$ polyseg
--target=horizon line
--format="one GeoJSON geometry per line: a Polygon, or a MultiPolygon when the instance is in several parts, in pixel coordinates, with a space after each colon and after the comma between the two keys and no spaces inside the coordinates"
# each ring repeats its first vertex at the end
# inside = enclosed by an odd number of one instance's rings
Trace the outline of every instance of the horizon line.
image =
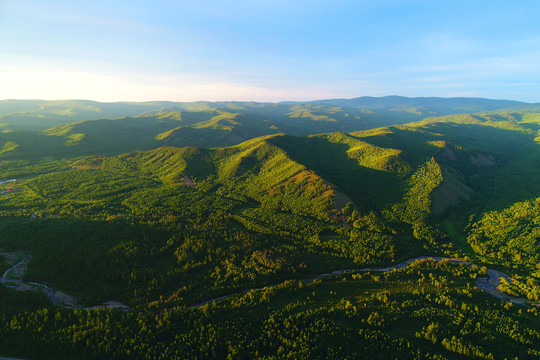
{"type": "Polygon", "coordinates": [[[194,100],[190,101],[172,100],[162,99],[164,100],[120,100],[104,101],[87,98],[57,98],[53,99],[39,98],[6,98],[0,99],[0,101],[49,101],[53,102],[70,101],[89,101],[101,103],[144,103],[159,102],[182,103],[197,103],[201,102],[218,103],[233,102],[256,103],[270,103],[274,104],[285,103],[306,103],[333,100],[352,100],[364,98],[371,98],[375,99],[392,98],[419,99],[477,99],[499,101],[510,101],[525,104],[539,104],[540,102],[530,102],[519,100],[500,98],[457,96],[451,96],[447,97],[443,96],[406,96],[393,94],[391,95],[377,96],[365,95],[348,98],[325,98],[306,100],[291,100],[269,101],[247,100],[194,100]]]}

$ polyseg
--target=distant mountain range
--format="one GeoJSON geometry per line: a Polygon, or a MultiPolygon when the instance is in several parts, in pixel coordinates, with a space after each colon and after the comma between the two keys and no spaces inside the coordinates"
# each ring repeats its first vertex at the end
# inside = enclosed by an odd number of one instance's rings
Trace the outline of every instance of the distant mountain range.
{"type": "Polygon", "coordinates": [[[179,111],[212,111],[219,110],[258,116],[264,119],[297,127],[297,131],[318,132],[336,131],[336,121],[340,131],[351,131],[420,120],[427,117],[455,114],[506,110],[511,111],[535,111],[540,109],[540,104],[535,104],[506,100],[495,100],[479,98],[440,98],[436,97],[412,98],[397,96],[384,97],[360,97],[352,99],[336,99],[305,102],[291,102],[269,103],[231,101],[227,102],[170,102],[166,101],[148,102],[118,102],[108,103],[85,100],[60,100],[56,101],[36,100],[0,100],[0,128],[28,130],[43,130],[58,125],[81,120],[112,119],[129,116],[134,116],[179,111]]]}
{"type": "Polygon", "coordinates": [[[261,103],[253,102],[148,102],[134,103],[128,102],[106,103],[84,100],[47,101],[41,100],[0,100],[0,158],[16,159],[48,156],[59,157],[96,154],[116,154],[136,150],[147,150],[162,146],[196,146],[212,148],[235,145],[256,137],[281,133],[300,136],[336,132],[351,132],[407,123],[436,117],[466,113],[504,113],[505,118],[510,113],[522,114],[540,109],[540,105],[514,101],[473,98],[410,98],[395,96],[377,98],[365,97],[304,102],[261,103]]]}

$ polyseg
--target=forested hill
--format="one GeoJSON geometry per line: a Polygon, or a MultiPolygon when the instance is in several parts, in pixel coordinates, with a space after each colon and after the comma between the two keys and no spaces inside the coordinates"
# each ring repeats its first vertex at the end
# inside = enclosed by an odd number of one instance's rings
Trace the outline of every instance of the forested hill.
{"type": "MultiPolygon", "coordinates": [[[[498,289],[517,297],[540,298],[540,181],[540,114],[512,111],[438,116],[411,123],[350,131],[306,135],[301,123],[234,110],[192,108],[188,110],[164,110],[112,120],[89,120],[61,124],[43,131],[6,130],[0,134],[0,267],[4,271],[22,261],[19,286],[33,282],[47,284],[60,291],[58,299],[85,306],[115,299],[129,306],[132,312],[75,310],[53,307],[45,296],[0,286],[0,354],[32,358],[69,358],[75,353],[81,358],[145,359],[150,358],[296,358],[381,358],[387,359],[536,358],[540,352],[540,325],[537,308],[518,307],[485,294],[478,287],[477,278],[486,276],[487,266],[508,272],[510,279],[499,280],[498,289]],[[312,282],[319,274],[337,270],[382,267],[422,255],[469,258],[481,267],[436,261],[413,262],[409,268],[382,272],[341,273],[312,282]]],[[[340,124],[354,113],[341,107],[331,118],[327,105],[271,105],[296,107],[307,124],[340,124]],[[325,109],[327,115],[313,116],[315,109],[325,109]]]]}
{"type": "Polygon", "coordinates": [[[504,110],[527,106],[534,106],[534,104],[527,104],[522,102],[506,100],[497,100],[478,98],[466,98],[462,97],[450,98],[425,97],[411,98],[398,96],[387,96],[383,97],[360,97],[352,99],[341,99],[321,100],[316,102],[322,104],[363,109],[375,111],[387,114],[394,114],[398,116],[408,118],[412,121],[418,120],[421,117],[435,116],[464,113],[473,113],[504,110]]]}
{"type": "Polygon", "coordinates": [[[174,111],[206,111],[219,110],[253,116],[299,128],[310,133],[319,133],[335,131],[352,131],[420,120],[426,117],[454,114],[505,110],[511,108],[523,111],[532,111],[537,105],[514,101],[476,98],[411,98],[395,96],[386,97],[363,97],[352,99],[323,100],[308,102],[259,103],[255,102],[171,102],[163,101],[134,103],[130,102],[107,103],[85,100],[60,100],[56,101],[34,100],[0,100],[0,128],[26,130],[44,130],[57,125],[83,120],[114,119],[126,116],[131,117],[149,113],[153,114],[174,111]]]}
{"type": "MultiPolygon", "coordinates": [[[[194,146],[213,148],[235,145],[256,137],[281,133],[299,136],[336,132],[352,132],[437,117],[435,115],[459,113],[472,109],[485,111],[511,106],[535,108],[535,105],[509,101],[465,98],[419,98],[385,97],[381,98],[360,98],[348,100],[329,100],[307,103],[199,102],[189,103],[154,102],[144,103],[100,103],[81,100],[59,101],[22,101],[10,100],[0,101],[0,159],[37,159],[45,157],[56,159],[77,156],[104,154],[111,155],[137,150],[148,150],[163,146],[194,146]]],[[[524,117],[525,111],[497,111],[499,110],[463,116],[524,117]]]]}

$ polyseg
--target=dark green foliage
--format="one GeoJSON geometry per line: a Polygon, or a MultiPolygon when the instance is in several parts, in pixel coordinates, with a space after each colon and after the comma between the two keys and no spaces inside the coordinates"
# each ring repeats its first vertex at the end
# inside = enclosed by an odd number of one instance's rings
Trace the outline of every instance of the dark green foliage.
{"type": "MultiPolygon", "coordinates": [[[[366,112],[350,111],[335,105],[230,103],[191,103],[176,109],[152,109],[152,113],[115,120],[95,120],[61,125],[43,132],[1,132],[0,179],[18,180],[0,185],[0,248],[6,252],[24,250],[33,255],[23,281],[40,281],[75,296],[82,305],[94,305],[112,299],[131,305],[133,312],[89,311],[49,308],[43,295],[0,288],[0,349],[8,354],[38,358],[205,358],[384,359],[537,358],[540,330],[536,308],[517,309],[476,289],[474,279],[485,272],[479,268],[447,263],[419,262],[402,271],[351,274],[310,284],[301,281],[332,270],[382,266],[420,255],[441,254],[472,257],[476,263],[500,267],[516,280],[498,287],[509,294],[537,299],[540,295],[537,222],[539,216],[538,115],[514,112],[454,115],[411,124],[350,133],[335,133],[303,137],[276,133],[313,133],[340,124],[342,130],[356,130],[366,112]],[[189,309],[190,305],[226,295],[225,299],[189,309]]],[[[405,112],[432,113],[429,107],[413,103],[405,112]]],[[[10,266],[0,262],[0,270],[10,266]]]]}
{"type": "Polygon", "coordinates": [[[275,288],[248,292],[219,303],[211,303],[195,309],[167,311],[156,313],[93,311],[68,311],[60,309],[44,309],[25,313],[5,312],[0,319],[2,349],[31,357],[92,359],[106,357],[113,359],[197,359],[218,358],[241,359],[245,358],[344,359],[450,359],[473,358],[497,359],[512,358],[535,358],[539,352],[540,329],[537,309],[522,309],[502,304],[474,288],[474,279],[480,272],[468,266],[433,262],[419,262],[406,269],[386,274],[354,274],[309,285],[296,282],[285,282],[275,288]]]}

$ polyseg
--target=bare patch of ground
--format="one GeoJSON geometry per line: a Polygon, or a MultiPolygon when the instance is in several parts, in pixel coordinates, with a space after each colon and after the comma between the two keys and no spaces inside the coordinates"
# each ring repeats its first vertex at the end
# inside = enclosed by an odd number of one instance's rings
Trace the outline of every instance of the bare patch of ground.
{"type": "Polygon", "coordinates": [[[484,154],[478,153],[476,154],[471,154],[470,157],[470,163],[474,165],[481,166],[493,166],[495,163],[495,156],[490,154],[484,154]]]}
{"type": "Polygon", "coordinates": [[[336,220],[340,219],[343,223],[343,227],[351,228],[352,226],[347,223],[347,217],[343,215],[338,217],[339,211],[345,207],[349,203],[353,203],[352,199],[350,198],[344,193],[336,189],[336,186],[327,180],[324,180],[325,185],[332,191],[332,202],[333,208],[330,212],[330,217],[332,220],[336,220]]]}
{"type": "Polygon", "coordinates": [[[2,257],[6,263],[7,263],[12,266],[19,262],[25,255],[23,253],[13,252],[11,253],[0,253],[0,257],[2,257]]]}
{"type": "Polygon", "coordinates": [[[239,143],[244,141],[247,140],[237,134],[233,134],[231,133],[226,136],[227,141],[231,142],[232,143],[239,143]]]}
{"type": "Polygon", "coordinates": [[[471,193],[472,195],[473,190],[461,182],[458,174],[450,170],[442,169],[443,181],[431,194],[432,202],[432,213],[435,215],[441,215],[449,207],[455,205],[464,200],[469,200],[471,193]]]}
{"type": "Polygon", "coordinates": [[[25,261],[26,262],[17,267],[11,270],[8,275],[7,278],[11,280],[22,280],[23,277],[26,272],[28,263],[29,262],[25,261]]]}
{"type": "Polygon", "coordinates": [[[333,200],[333,204],[335,209],[339,210],[343,209],[346,205],[348,203],[352,203],[352,199],[350,199],[347,195],[340,191],[333,188],[334,194],[333,200]]]}
{"type": "Polygon", "coordinates": [[[328,180],[324,180],[324,184],[329,188],[332,190],[333,194],[332,200],[334,209],[338,210],[338,211],[342,209],[346,206],[346,204],[350,202],[351,203],[353,202],[351,198],[350,198],[344,193],[339,190],[337,190],[336,186],[328,180]]]}
{"type": "Polygon", "coordinates": [[[56,291],[54,295],[54,296],[60,305],[64,306],[75,307],[79,306],[77,301],[74,297],[60,291],[56,291]]]}
{"type": "Polygon", "coordinates": [[[183,184],[186,185],[190,187],[195,187],[195,185],[193,181],[188,177],[187,176],[183,178],[182,181],[183,184]]]}
{"type": "Polygon", "coordinates": [[[33,285],[25,283],[12,283],[10,282],[8,286],[10,288],[17,291],[34,291],[37,289],[33,285]]]}
{"type": "Polygon", "coordinates": [[[498,270],[488,269],[488,278],[481,278],[477,280],[477,284],[480,289],[489,294],[499,299],[521,305],[530,304],[538,305],[538,301],[531,300],[523,297],[517,297],[511,296],[498,289],[503,278],[509,283],[513,283],[513,278],[506,274],[498,270]]]}
{"type": "Polygon", "coordinates": [[[131,309],[128,306],[117,301],[111,300],[109,301],[103,303],[103,304],[90,307],[84,309],[90,310],[103,309],[118,309],[126,311],[131,309]]]}
{"type": "Polygon", "coordinates": [[[456,161],[457,161],[457,158],[454,152],[451,148],[447,147],[445,147],[445,149],[441,152],[441,156],[449,160],[456,161]]]}

